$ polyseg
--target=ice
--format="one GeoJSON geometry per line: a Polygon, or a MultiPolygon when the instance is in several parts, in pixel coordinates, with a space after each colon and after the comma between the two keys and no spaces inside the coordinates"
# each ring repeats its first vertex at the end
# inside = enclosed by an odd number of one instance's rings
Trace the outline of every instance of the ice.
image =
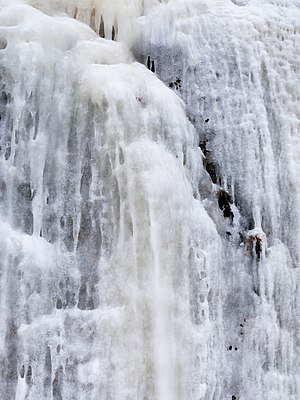
{"type": "Polygon", "coordinates": [[[298,400],[300,396],[299,297],[300,218],[299,64],[300,2],[291,0],[200,0],[141,1],[75,0],[0,0],[0,311],[0,398],[7,400],[141,399],[154,400],[258,400],[298,400]]]}

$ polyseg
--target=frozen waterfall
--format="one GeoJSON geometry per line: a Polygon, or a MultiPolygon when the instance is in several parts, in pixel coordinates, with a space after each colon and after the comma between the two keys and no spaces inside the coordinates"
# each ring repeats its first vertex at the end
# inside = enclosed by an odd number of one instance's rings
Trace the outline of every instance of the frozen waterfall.
{"type": "Polygon", "coordinates": [[[0,0],[0,400],[300,400],[300,0],[0,0]]]}

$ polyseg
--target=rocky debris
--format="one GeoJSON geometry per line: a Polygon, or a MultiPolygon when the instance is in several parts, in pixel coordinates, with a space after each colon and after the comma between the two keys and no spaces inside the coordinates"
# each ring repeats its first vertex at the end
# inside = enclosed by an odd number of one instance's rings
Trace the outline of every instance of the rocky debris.
{"type": "Polygon", "coordinates": [[[218,203],[219,207],[223,212],[224,217],[226,218],[230,218],[232,222],[234,215],[231,208],[231,197],[229,193],[223,189],[220,189],[217,194],[218,198],[218,203]]]}
{"type": "Polygon", "coordinates": [[[264,232],[263,232],[261,228],[256,228],[247,232],[245,241],[246,243],[246,250],[253,258],[256,257],[258,261],[259,260],[263,257],[265,256],[267,244],[266,236],[264,232]]]}

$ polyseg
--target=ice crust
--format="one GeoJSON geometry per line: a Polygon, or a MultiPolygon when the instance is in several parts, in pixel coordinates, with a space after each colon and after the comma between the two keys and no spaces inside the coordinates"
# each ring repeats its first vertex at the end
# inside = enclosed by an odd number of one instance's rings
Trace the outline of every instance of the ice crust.
{"type": "Polygon", "coordinates": [[[29,0],[0,1],[0,311],[0,398],[7,400],[114,400],[223,400],[227,399],[252,400],[296,400],[300,399],[299,294],[300,220],[300,107],[299,103],[300,5],[298,1],[214,0],[127,1],[29,0]]]}

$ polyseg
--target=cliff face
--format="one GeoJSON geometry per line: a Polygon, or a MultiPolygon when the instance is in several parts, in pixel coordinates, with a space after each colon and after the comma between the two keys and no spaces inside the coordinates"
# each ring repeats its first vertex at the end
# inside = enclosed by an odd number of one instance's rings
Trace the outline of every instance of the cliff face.
{"type": "Polygon", "coordinates": [[[300,5],[295,1],[215,0],[125,1],[71,1],[15,0],[10,3],[0,0],[0,309],[0,398],[7,400],[99,400],[185,400],[258,400],[296,400],[300,397],[299,288],[300,226],[299,208],[300,202],[300,68],[300,5]]]}

